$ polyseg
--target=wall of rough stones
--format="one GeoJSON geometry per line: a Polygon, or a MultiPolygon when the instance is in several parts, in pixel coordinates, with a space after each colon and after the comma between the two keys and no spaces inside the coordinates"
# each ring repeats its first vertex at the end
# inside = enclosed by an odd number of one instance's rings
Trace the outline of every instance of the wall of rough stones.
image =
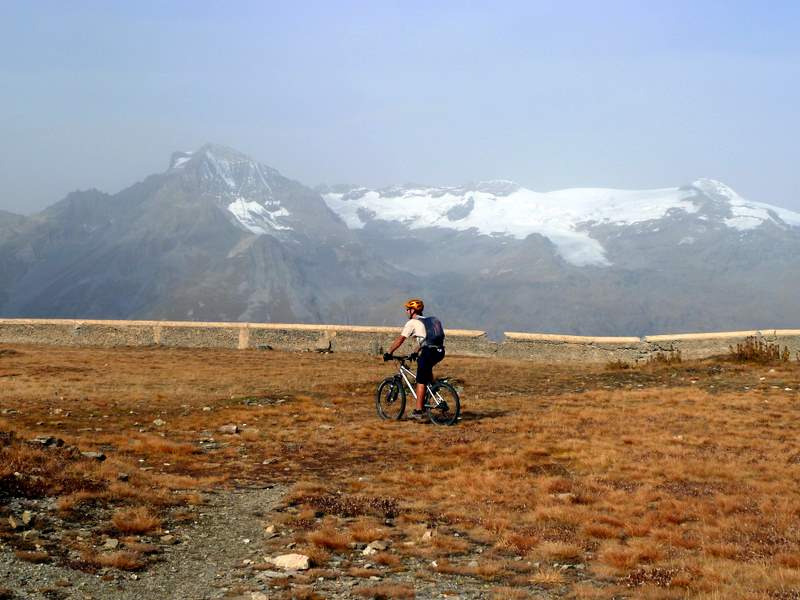
{"type": "MultiPolygon", "coordinates": [[[[0,344],[42,344],[72,346],[131,346],[204,347],[250,349],[270,349],[288,351],[351,352],[379,354],[386,350],[399,332],[399,327],[385,327],[303,324],[225,323],[46,319],[0,319],[0,344]]],[[[646,361],[655,354],[680,351],[683,358],[700,358],[728,354],[729,348],[752,336],[788,347],[794,360],[800,351],[800,330],[772,330],[648,336],[643,338],[633,337],[596,337],[508,332],[500,343],[489,340],[485,332],[476,330],[447,330],[447,350],[450,355],[489,356],[513,359],[522,359],[545,363],[605,363],[617,361],[632,363],[646,361]]]]}

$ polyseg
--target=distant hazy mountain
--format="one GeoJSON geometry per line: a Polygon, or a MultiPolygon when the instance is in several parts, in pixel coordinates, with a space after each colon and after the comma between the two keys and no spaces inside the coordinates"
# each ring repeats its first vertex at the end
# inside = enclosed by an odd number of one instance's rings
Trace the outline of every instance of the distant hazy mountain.
{"type": "Polygon", "coordinates": [[[369,255],[335,214],[325,205],[319,194],[230,149],[208,145],[194,153],[174,155],[169,169],[112,196],[95,191],[77,192],[32,218],[19,231],[0,237],[0,313],[7,316],[145,317],[180,319],[279,321],[359,321],[372,318],[369,305],[361,306],[359,298],[377,288],[390,298],[397,272],[369,255]]]}
{"type": "Polygon", "coordinates": [[[702,179],[684,187],[641,191],[578,188],[540,194],[503,180],[447,189],[407,186],[376,190],[343,185],[312,190],[231,149],[210,145],[193,152],[174,153],[167,170],[112,196],[94,190],[77,192],[31,218],[0,212],[0,315],[367,323],[396,324],[403,320],[398,306],[407,295],[421,295],[449,327],[539,331],[603,335],[800,326],[800,214],[743,198],[722,183],[702,179]]]}

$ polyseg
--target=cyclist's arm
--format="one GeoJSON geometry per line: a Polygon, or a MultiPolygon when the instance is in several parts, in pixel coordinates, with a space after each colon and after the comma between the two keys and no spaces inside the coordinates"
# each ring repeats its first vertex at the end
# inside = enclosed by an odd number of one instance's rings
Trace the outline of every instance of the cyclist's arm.
{"type": "Polygon", "coordinates": [[[399,335],[394,341],[392,345],[388,351],[388,354],[392,354],[403,344],[406,339],[406,337],[402,335],[399,335]]]}

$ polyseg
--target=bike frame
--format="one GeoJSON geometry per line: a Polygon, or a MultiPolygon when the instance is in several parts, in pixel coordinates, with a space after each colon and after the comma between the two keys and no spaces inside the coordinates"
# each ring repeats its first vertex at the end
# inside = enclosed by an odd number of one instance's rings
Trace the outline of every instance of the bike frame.
{"type": "MultiPolygon", "coordinates": [[[[399,372],[406,386],[415,400],[417,400],[417,396],[415,386],[411,382],[411,378],[416,384],[416,377],[414,373],[403,364],[401,363],[399,367],[399,372]]],[[[438,401],[435,397],[429,384],[426,384],[426,389],[429,397],[433,399],[438,406],[438,401]]]]}

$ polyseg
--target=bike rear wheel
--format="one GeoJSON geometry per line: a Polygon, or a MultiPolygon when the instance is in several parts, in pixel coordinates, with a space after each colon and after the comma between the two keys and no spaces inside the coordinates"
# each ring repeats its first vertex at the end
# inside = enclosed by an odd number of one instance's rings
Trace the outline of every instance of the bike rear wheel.
{"type": "Polygon", "coordinates": [[[431,422],[438,425],[452,425],[458,420],[460,413],[460,400],[457,392],[453,386],[445,382],[437,382],[431,385],[432,396],[427,396],[426,408],[427,414],[431,422]]]}
{"type": "Polygon", "coordinates": [[[378,416],[383,419],[389,419],[398,420],[402,418],[404,412],[406,400],[405,390],[397,377],[389,377],[382,381],[377,388],[375,400],[378,416]]]}

